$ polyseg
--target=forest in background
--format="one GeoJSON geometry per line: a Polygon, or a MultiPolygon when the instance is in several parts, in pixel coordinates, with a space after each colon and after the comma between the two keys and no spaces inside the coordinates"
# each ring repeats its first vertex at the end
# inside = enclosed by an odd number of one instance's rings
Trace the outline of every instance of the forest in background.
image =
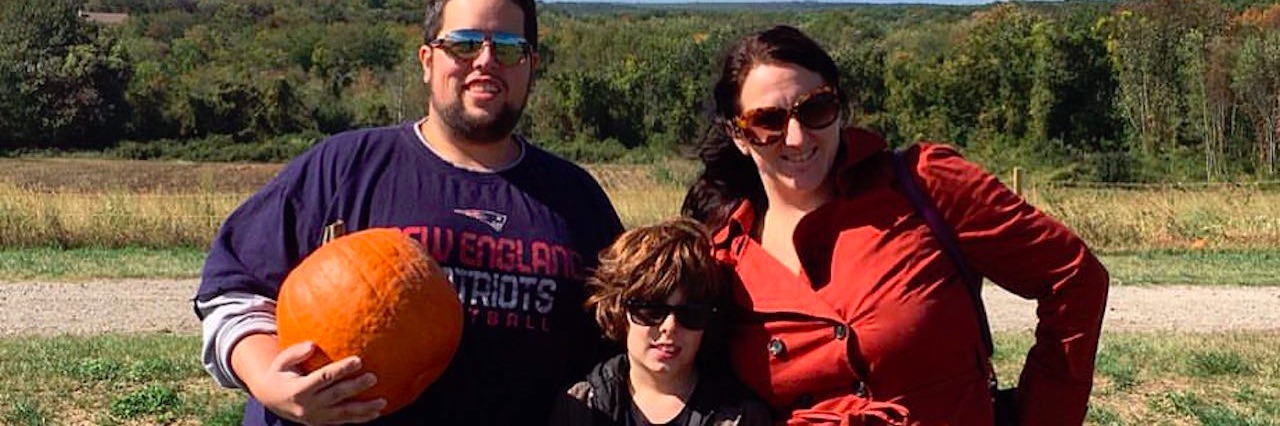
{"type": "MultiPolygon", "coordinates": [[[[539,3],[541,67],[520,130],[544,147],[581,162],[645,162],[690,152],[707,128],[705,110],[717,56],[736,37],[777,24],[795,25],[817,39],[836,59],[851,97],[848,116],[853,123],[878,130],[897,146],[922,139],[954,143],[996,173],[1019,165],[1045,180],[1116,182],[1230,181],[1275,180],[1280,167],[1280,5],[1258,1],[1144,0],[1005,3],[982,6],[871,5],[797,3],[762,5],[632,5],[539,3]]],[[[384,125],[422,117],[426,98],[415,53],[422,40],[422,0],[8,0],[0,4],[0,155],[47,154],[214,161],[284,161],[327,135],[353,128],[384,125]],[[80,17],[79,11],[129,13],[121,24],[80,17]]]]}

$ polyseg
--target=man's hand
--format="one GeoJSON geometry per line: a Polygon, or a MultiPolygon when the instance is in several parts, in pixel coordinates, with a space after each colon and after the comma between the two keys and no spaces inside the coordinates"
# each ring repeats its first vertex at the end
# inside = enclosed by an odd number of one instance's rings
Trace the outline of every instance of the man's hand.
{"type": "Polygon", "coordinates": [[[386,404],[385,398],[368,401],[354,401],[349,399],[376,384],[376,377],[371,373],[356,375],[362,367],[361,361],[355,356],[336,361],[308,374],[301,374],[298,364],[308,358],[316,347],[310,342],[302,342],[284,349],[274,356],[266,369],[250,375],[241,375],[249,390],[265,407],[280,416],[295,422],[311,425],[324,425],[367,422],[376,419],[386,404]]]}

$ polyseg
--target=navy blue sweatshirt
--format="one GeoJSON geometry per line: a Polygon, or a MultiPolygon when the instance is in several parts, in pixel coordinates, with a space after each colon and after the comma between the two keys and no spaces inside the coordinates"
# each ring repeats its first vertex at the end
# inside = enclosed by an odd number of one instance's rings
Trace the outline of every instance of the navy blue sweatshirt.
{"type": "MultiPolygon", "coordinates": [[[[286,273],[320,245],[324,227],[341,219],[349,231],[375,227],[396,227],[423,244],[449,275],[464,307],[464,330],[461,344],[449,368],[414,404],[375,423],[382,424],[523,424],[547,418],[553,398],[608,353],[597,328],[584,310],[586,270],[594,265],[596,254],[622,231],[621,223],[598,183],[582,169],[521,140],[522,156],[512,167],[491,174],[464,170],[447,163],[423,144],[411,122],[396,126],[355,131],[332,136],[295,159],[271,182],[232,213],[213,241],[196,299],[203,302],[226,292],[247,292],[275,298],[286,273]]],[[[245,412],[245,425],[283,424],[251,397],[245,412]]]]}

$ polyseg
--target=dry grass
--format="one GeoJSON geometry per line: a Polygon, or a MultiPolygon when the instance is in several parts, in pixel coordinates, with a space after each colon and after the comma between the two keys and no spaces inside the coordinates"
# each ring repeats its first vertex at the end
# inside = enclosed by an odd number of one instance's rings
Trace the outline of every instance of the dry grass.
{"type": "MultiPolygon", "coordinates": [[[[229,211],[278,172],[280,164],[211,164],[70,159],[0,160],[0,230],[0,247],[204,247],[229,211]]],[[[1224,186],[1199,188],[1155,187],[1132,189],[1068,188],[1042,185],[1027,192],[1028,200],[1071,227],[1096,249],[1104,251],[1201,249],[1253,250],[1280,247],[1280,191],[1250,186],[1224,186]]],[[[600,180],[627,227],[651,223],[676,215],[687,183],[698,167],[690,162],[672,161],[653,165],[594,165],[587,168],[600,180]]]]}
{"type": "Polygon", "coordinates": [[[1052,186],[1030,192],[1027,197],[1030,202],[1067,224],[1093,247],[1110,251],[1123,250],[1204,249],[1273,249],[1280,246],[1280,191],[1251,186],[1220,185],[1193,189],[1174,187],[1150,187],[1134,189],[1061,188],[1052,186]]]}
{"type": "Polygon", "coordinates": [[[109,191],[105,192],[46,192],[18,188],[0,181],[0,230],[0,247],[33,247],[50,246],[64,248],[85,247],[206,247],[222,220],[249,194],[228,192],[175,193],[109,191]]]}
{"type": "Polygon", "coordinates": [[[114,192],[151,194],[158,193],[245,193],[254,191],[272,178],[283,166],[279,164],[196,163],[177,161],[146,161],[64,158],[24,158],[20,159],[0,159],[0,182],[8,183],[10,187],[43,193],[63,194],[114,192]]]}

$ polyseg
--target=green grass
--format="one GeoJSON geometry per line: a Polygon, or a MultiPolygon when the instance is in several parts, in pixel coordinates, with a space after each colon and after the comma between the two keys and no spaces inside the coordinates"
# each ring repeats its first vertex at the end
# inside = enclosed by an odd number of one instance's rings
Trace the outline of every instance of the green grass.
{"type": "Polygon", "coordinates": [[[126,419],[135,419],[153,415],[157,420],[169,423],[176,419],[177,411],[182,407],[182,401],[174,387],[168,386],[149,385],[139,390],[132,391],[115,400],[111,404],[109,412],[111,416],[126,419]]]}
{"type": "Polygon", "coordinates": [[[11,403],[9,409],[3,413],[0,417],[4,424],[30,426],[41,426],[53,424],[50,419],[50,414],[43,408],[27,399],[19,399],[11,403]]]}
{"type": "Polygon", "coordinates": [[[152,335],[106,335],[86,337],[11,337],[0,339],[0,383],[0,424],[36,425],[45,424],[208,424],[229,425],[238,424],[244,398],[236,391],[218,388],[199,365],[199,336],[152,335]]]}
{"type": "Polygon", "coordinates": [[[1254,370],[1252,363],[1245,359],[1238,353],[1227,351],[1209,350],[1193,351],[1187,365],[1187,374],[1197,377],[1226,376],[1239,376],[1251,374],[1254,370]]]}
{"type": "Polygon", "coordinates": [[[1280,285],[1280,251],[1191,251],[1161,251],[1154,251],[1102,253],[1099,257],[1110,272],[1114,284],[1174,284],[1270,286],[1280,285]]]}
{"type": "MultiPolygon", "coordinates": [[[[218,388],[198,364],[199,337],[156,334],[150,335],[121,335],[0,338],[0,404],[0,425],[85,424],[192,424],[227,425],[239,424],[244,395],[236,391],[218,388]]],[[[1106,334],[1101,344],[1087,424],[1098,425],[1196,424],[1207,425],[1280,425],[1280,331],[1212,334],[1132,333],[1106,334]]],[[[996,366],[1006,384],[1015,380],[1031,341],[1029,334],[997,333],[996,366]]]]}
{"type": "Polygon", "coordinates": [[[148,278],[185,278],[198,277],[206,254],[204,250],[187,248],[157,249],[128,248],[124,249],[80,249],[31,248],[0,250],[0,282],[24,280],[63,280],[67,281],[95,279],[148,278]]]}
{"type": "MultiPolygon", "coordinates": [[[[1094,384],[1087,423],[1098,425],[1194,424],[1207,425],[1280,425],[1280,342],[1280,332],[1243,332],[1212,334],[1116,333],[1104,335],[1097,358],[1094,384]]],[[[996,336],[997,354],[994,359],[1004,387],[1015,381],[1031,340],[1030,335],[1003,333],[996,336]]]]}
{"type": "MultiPolygon", "coordinates": [[[[78,249],[30,248],[26,249],[0,249],[0,282],[24,280],[68,280],[139,278],[198,278],[205,256],[204,250],[188,248],[158,249],[129,248],[125,249],[78,249]]],[[[1243,252],[1239,251],[1155,251],[1105,253],[1098,255],[1111,273],[1114,284],[1178,284],[1272,286],[1280,285],[1280,251],[1243,252]]]]}

